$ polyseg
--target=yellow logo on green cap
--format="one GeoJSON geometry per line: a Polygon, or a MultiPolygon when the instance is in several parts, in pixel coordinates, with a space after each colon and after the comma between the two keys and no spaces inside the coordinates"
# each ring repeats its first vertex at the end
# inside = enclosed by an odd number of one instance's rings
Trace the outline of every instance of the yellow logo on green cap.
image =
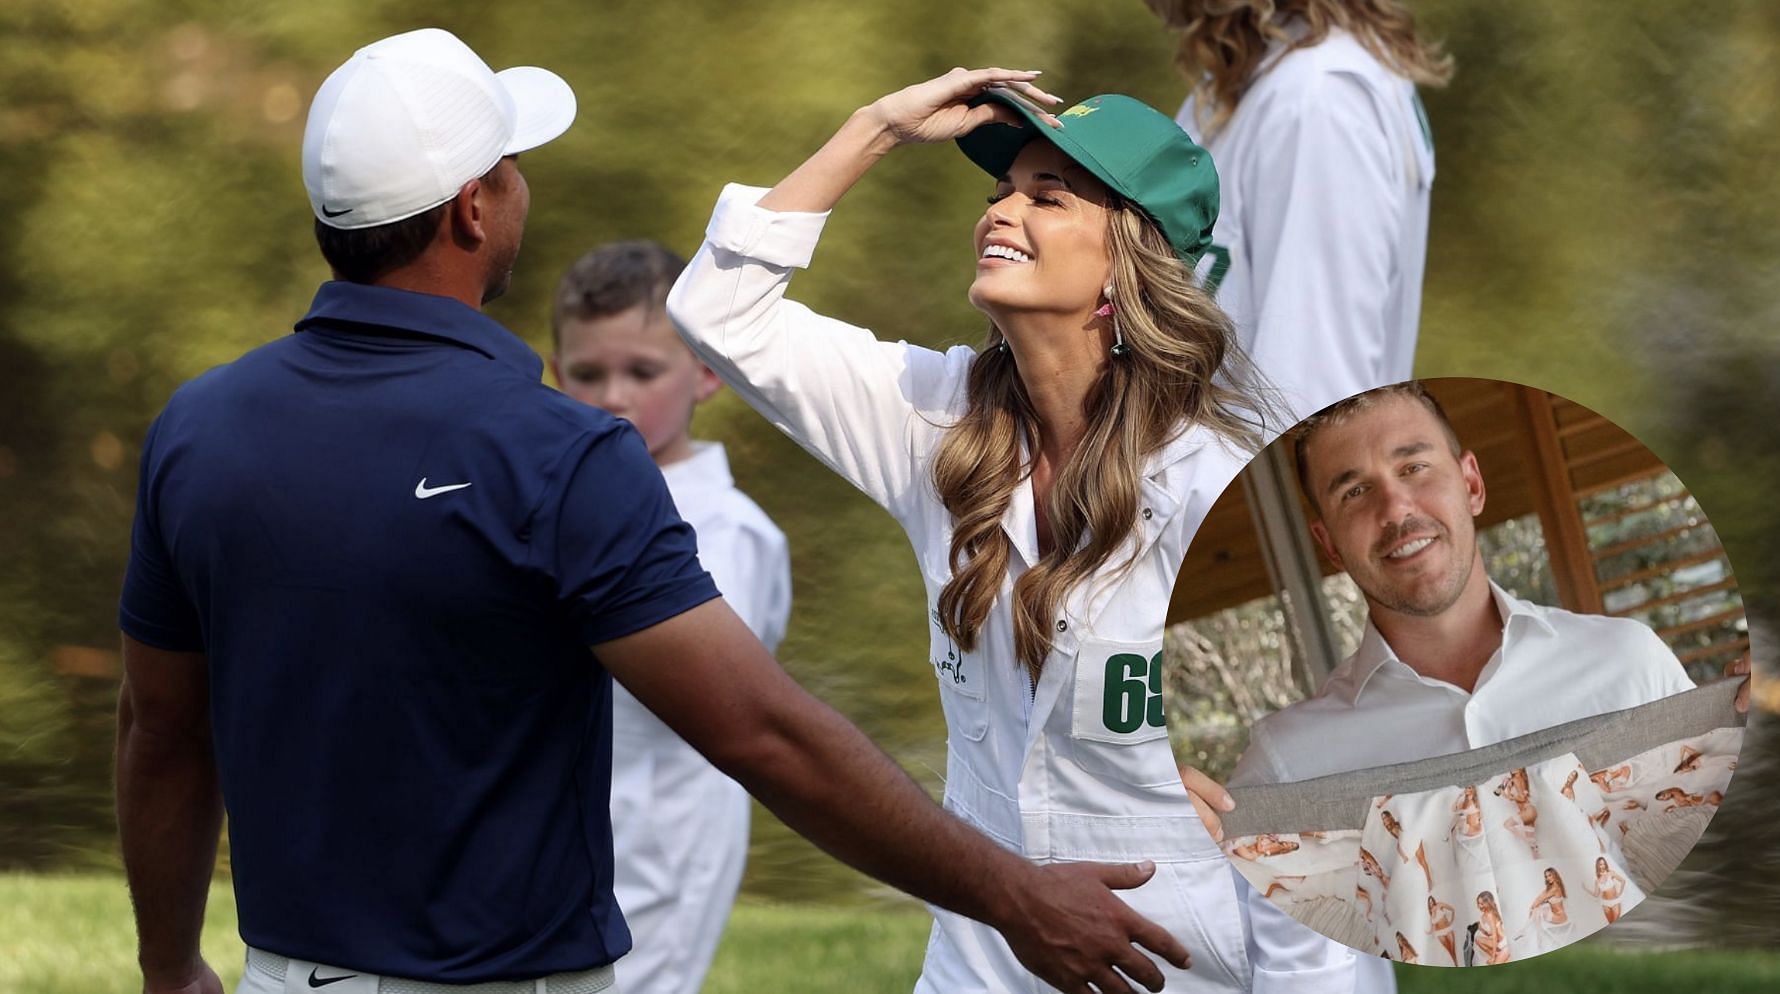
{"type": "Polygon", "coordinates": [[[1066,110],[1061,113],[1060,117],[1083,116],[1094,112],[1100,109],[1098,105],[1093,105],[1085,103],[1077,105],[1066,110]]]}

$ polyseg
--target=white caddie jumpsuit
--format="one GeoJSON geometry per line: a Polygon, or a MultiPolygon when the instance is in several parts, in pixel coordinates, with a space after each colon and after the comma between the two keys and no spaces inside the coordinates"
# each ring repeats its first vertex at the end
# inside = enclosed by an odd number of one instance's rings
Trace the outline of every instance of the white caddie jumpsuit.
{"type": "Polygon", "coordinates": [[[1190,98],[1175,120],[1212,155],[1218,170],[1220,202],[1213,243],[1199,266],[1202,275],[1218,277],[1217,301],[1236,324],[1243,348],[1270,380],[1297,419],[1358,392],[1410,378],[1418,333],[1435,160],[1432,138],[1413,83],[1391,71],[1350,34],[1337,27],[1319,45],[1288,51],[1277,41],[1226,125],[1214,135],[1205,135],[1190,98]]]}
{"type": "MultiPolygon", "coordinates": [[[[668,312],[697,354],[749,403],[813,454],[885,507],[906,528],[922,570],[929,604],[930,657],[949,731],[945,807],[998,842],[1037,861],[1156,861],[1159,871],[1144,887],[1119,893],[1140,913],[1169,929],[1192,953],[1193,967],[1182,973],[1162,963],[1169,992],[1248,991],[1254,982],[1246,946],[1254,940],[1235,875],[1198,819],[1180,782],[1167,737],[1159,679],[1165,612],[1188,539],[1247,458],[1203,429],[1188,430],[1150,459],[1143,475],[1136,532],[1112,562],[1123,562],[1135,544],[1136,558],[1129,570],[1108,572],[1069,594],[1054,621],[1053,646],[1035,687],[1015,659],[1009,595],[1016,577],[1038,560],[1033,495],[1023,481],[1002,524],[1016,549],[1001,593],[972,652],[962,652],[938,625],[933,608],[947,579],[952,520],[930,485],[930,462],[946,427],[962,413],[972,350],[961,346],[942,353],[902,343],[879,342],[870,332],[820,315],[784,297],[792,269],[807,266],[827,214],[772,212],[756,206],[763,189],[731,185],[723,191],[702,246],[668,297],[668,312]]],[[[1050,989],[1020,966],[1001,936],[990,927],[937,908],[918,992],[1038,992],[1050,989]]],[[[1351,966],[1342,961],[1326,973],[1319,957],[1294,972],[1292,989],[1321,992],[1351,987],[1351,966]]],[[[1280,914],[1294,941],[1304,933],[1330,944],[1280,914]]]]}
{"type": "MultiPolygon", "coordinates": [[[[613,757],[610,804],[614,858],[613,890],[633,937],[633,949],[614,964],[619,988],[627,994],[697,994],[715,954],[743,874],[748,845],[751,802],[744,788],[709,763],[621,685],[614,682],[612,709],[613,757]]],[[[697,532],[699,557],[728,603],[768,649],[774,650],[785,635],[791,603],[789,556],[785,537],[758,506],[735,487],[723,445],[694,441],[691,456],[661,468],[678,512],[697,532]]]]}

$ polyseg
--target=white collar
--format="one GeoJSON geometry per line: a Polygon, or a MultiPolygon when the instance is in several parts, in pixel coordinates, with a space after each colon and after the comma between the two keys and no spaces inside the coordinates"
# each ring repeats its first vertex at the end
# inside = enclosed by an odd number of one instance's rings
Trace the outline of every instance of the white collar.
{"type": "Polygon", "coordinates": [[[690,444],[693,452],[686,458],[660,467],[663,477],[672,485],[697,485],[717,487],[734,485],[724,447],[720,442],[694,441],[690,444]]]}
{"type": "MultiPolygon", "coordinates": [[[[1407,668],[1375,626],[1369,614],[1361,641],[1356,651],[1333,672],[1327,684],[1328,692],[1341,696],[1350,706],[1354,705],[1375,674],[1387,664],[1394,662],[1407,668]]],[[[1503,640],[1504,654],[1518,618],[1523,618],[1551,634],[1557,633],[1547,616],[1548,608],[1517,598],[1490,579],[1489,588],[1503,622],[1503,640]]]]}

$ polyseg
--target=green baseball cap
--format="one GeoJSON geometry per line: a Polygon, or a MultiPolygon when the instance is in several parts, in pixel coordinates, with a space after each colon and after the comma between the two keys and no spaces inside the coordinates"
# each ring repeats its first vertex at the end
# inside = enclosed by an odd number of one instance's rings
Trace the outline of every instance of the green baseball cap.
{"type": "Polygon", "coordinates": [[[996,179],[1006,176],[1021,149],[1037,136],[1046,139],[1120,195],[1138,206],[1156,223],[1181,258],[1194,265],[1210,244],[1219,205],[1219,183],[1211,155],[1191,140],[1175,121],[1136,99],[1122,94],[1105,94],[1089,98],[1057,114],[1061,129],[1044,122],[1023,102],[998,89],[988,89],[970,103],[974,106],[992,100],[1012,108],[1023,120],[1023,124],[988,123],[955,140],[966,156],[996,179]]]}

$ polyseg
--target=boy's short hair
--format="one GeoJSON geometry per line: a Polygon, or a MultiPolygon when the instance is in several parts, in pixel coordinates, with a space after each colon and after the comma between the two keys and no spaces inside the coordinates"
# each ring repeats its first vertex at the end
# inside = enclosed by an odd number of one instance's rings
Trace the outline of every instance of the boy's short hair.
{"type": "Polygon", "coordinates": [[[1342,424],[1355,415],[1387,399],[1398,397],[1415,399],[1433,414],[1442,427],[1454,457],[1462,454],[1463,448],[1450,419],[1439,402],[1419,380],[1410,380],[1369,390],[1338,401],[1309,416],[1291,430],[1297,474],[1302,493],[1320,517],[1320,503],[1308,477],[1308,449],[1311,439],[1324,428],[1342,424]]]}
{"type": "Polygon", "coordinates": [[[587,320],[621,313],[639,305],[658,307],[664,305],[668,291],[686,265],[686,260],[653,240],[626,240],[607,244],[593,249],[577,260],[563,276],[554,295],[551,319],[553,346],[560,349],[562,324],[567,320],[587,320]]]}

